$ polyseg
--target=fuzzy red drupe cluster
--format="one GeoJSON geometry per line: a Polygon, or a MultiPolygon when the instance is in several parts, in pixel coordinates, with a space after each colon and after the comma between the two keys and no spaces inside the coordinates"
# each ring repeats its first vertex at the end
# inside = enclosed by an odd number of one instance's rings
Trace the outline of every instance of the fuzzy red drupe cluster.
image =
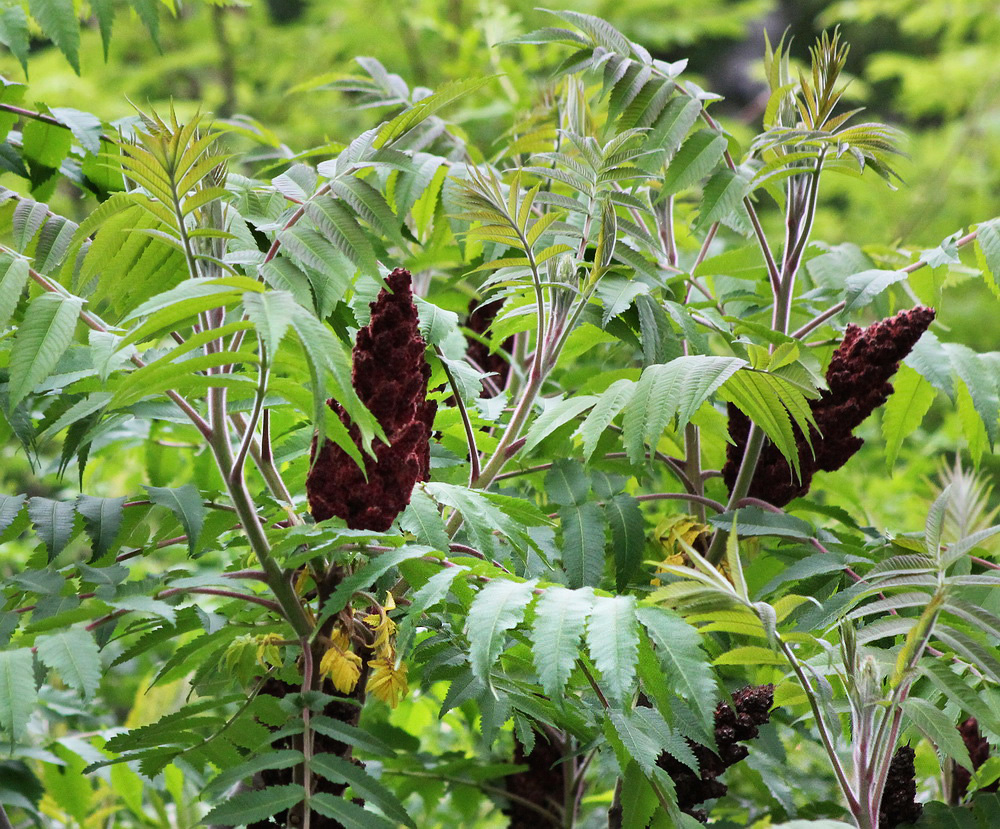
{"type": "Polygon", "coordinates": [[[705,746],[688,740],[689,745],[698,761],[699,774],[665,751],[658,760],[658,765],[668,773],[674,782],[680,809],[703,823],[707,821],[707,812],[693,807],[705,801],[723,796],[729,789],[718,778],[728,768],[746,758],[750,751],[738,742],[756,738],[759,733],[759,726],[768,723],[773,702],[774,685],[747,686],[733,693],[733,707],[723,701],[717,705],[714,716],[715,726],[714,731],[717,753],[705,746]]]}
{"type": "MultiPolygon", "coordinates": [[[[969,752],[973,768],[977,771],[989,758],[991,753],[988,741],[981,732],[976,717],[969,717],[957,727],[969,752]]],[[[956,801],[961,800],[967,792],[971,779],[971,772],[955,762],[953,770],[952,795],[956,801]]],[[[981,790],[987,793],[996,793],[1000,787],[1000,781],[995,781],[981,790]]]]}
{"type": "MultiPolygon", "coordinates": [[[[467,358],[474,367],[493,376],[493,382],[499,390],[504,388],[510,371],[510,363],[498,352],[493,352],[487,344],[476,339],[468,338],[467,358]]],[[[472,300],[469,305],[466,327],[475,334],[485,335],[501,307],[501,303],[496,301],[484,303],[472,300]]],[[[514,338],[509,338],[500,345],[501,350],[509,354],[513,350],[514,338]]],[[[490,397],[494,395],[485,383],[480,397],[490,397]]]]}
{"type": "Polygon", "coordinates": [[[923,809],[922,804],[915,801],[916,793],[915,768],[915,751],[907,744],[898,748],[894,754],[890,763],[880,806],[879,819],[879,829],[893,829],[902,824],[912,824],[919,820],[923,809]]]}
{"type": "MultiPolygon", "coordinates": [[[[381,425],[389,443],[376,442],[374,459],[366,458],[366,475],[343,449],[328,440],[316,455],[305,485],[311,511],[317,522],[338,515],[351,528],[385,532],[409,502],[414,484],[429,478],[429,442],[437,403],[425,400],[431,370],[424,356],[426,345],[419,333],[417,312],[413,302],[410,271],[396,268],[387,278],[389,290],[383,289],[371,306],[371,322],[359,331],[353,351],[352,382],[359,397],[381,425]]],[[[333,399],[327,403],[348,427],[356,444],[360,445],[358,430],[333,399]]]]}
{"type": "MultiPolygon", "coordinates": [[[[826,374],[828,390],[810,404],[817,428],[810,428],[812,449],[801,433],[796,434],[801,476],[800,480],[795,480],[786,460],[774,444],[767,442],[762,450],[755,474],[747,495],[764,500],[779,507],[808,492],[815,471],[836,471],[862,447],[863,440],[851,434],[872,412],[886,401],[894,389],[888,381],[899,368],[899,363],[913,348],[934,319],[934,309],[918,306],[876,323],[864,329],[852,324],[847,326],[842,343],[834,353],[826,374]]],[[[723,469],[723,477],[730,490],[735,482],[746,446],[750,426],[750,420],[734,406],[729,404],[729,431],[734,443],[727,447],[727,461],[723,469]]]]}

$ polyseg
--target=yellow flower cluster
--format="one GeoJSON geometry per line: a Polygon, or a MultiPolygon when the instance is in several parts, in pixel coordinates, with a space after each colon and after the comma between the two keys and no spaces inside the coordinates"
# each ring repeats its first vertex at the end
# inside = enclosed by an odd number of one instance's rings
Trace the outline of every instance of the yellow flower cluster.
{"type": "MultiPolygon", "coordinates": [[[[693,516],[685,514],[668,515],[660,521],[655,530],[655,535],[664,555],[660,565],[686,566],[690,564],[684,552],[683,545],[693,546],[700,535],[711,532],[711,528],[704,524],[699,523],[693,516]]],[[[653,578],[650,583],[654,586],[661,586],[661,581],[657,578],[653,578]]]]}
{"type": "Polygon", "coordinates": [[[346,632],[338,628],[331,636],[331,645],[322,658],[320,664],[320,672],[329,677],[337,690],[342,693],[347,694],[353,691],[360,677],[361,659],[350,648],[350,643],[346,632]]]}
{"type": "MultiPolygon", "coordinates": [[[[406,664],[398,664],[395,649],[396,626],[387,613],[396,607],[391,593],[389,593],[383,606],[376,606],[376,612],[363,617],[363,622],[373,631],[374,639],[370,647],[375,653],[375,659],[369,661],[368,665],[372,670],[365,690],[395,708],[408,692],[406,664]]],[[[320,664],[321,673],[329,677],[338,691],[346,694],[352,692],[360,679],[362,660],[350,648],[350,642],[346,631],[338,627],[331,636],[331,645],[322,658],[320,664]]]]}

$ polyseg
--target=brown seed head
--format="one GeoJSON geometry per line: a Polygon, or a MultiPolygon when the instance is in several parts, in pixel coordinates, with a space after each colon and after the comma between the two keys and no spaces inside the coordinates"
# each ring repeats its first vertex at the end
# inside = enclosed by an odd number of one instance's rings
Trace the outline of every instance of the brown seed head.
{"type": "MultiPolygon", "coordinates": [[[[314,442],[314,463],[305,483],[312,515],[319,521],[339,515],[350,528],[386,531],[408,503],[414,484],[429,477],[429,440],[437,403],[425,401],[430,369],[424,356],[425,344],[419,333],[417,313],[412,299],[411,274],[403,269],[395,269],[386,279],[391,292],[383,289],[373,304],[370,323],[359,331],[353,351],[352,382],[359,397],[381,425],[389,442],[375,445],[375,459],[366,458],[367,482],[361,469],[339,446],[327,441],[317,455],[314,442]]],[[[330,400],[327,405],[344,421],[357,445],[361,436],[337,402],[330,400]]]]}
{"type": "MultiPolygon", "coordinates": [[[[861,448],[863,441],[851,434],[872,412],[886,401],[893,390],[889,380],[899,367],[899,363],[912,349],[934,318],[935,310],[919,306],[862,329],[855,325],[848,325],[842,342],[833,355],[826,374],[828,390],[810,404],[817,428],[810,428],[812,450],[801,433],[797,433],[797,444],[801,474],[801,480],[794,480],[789,466],[777,448],[769,441],[764,446],[748,494],[779,507],[808,492],[815,471],[836,471],[861,448]]],[[[731,403],[728,408],[730,419],[729,431],[734,443],[727,448],[727,461],[723,469],[723,476],[730,490],[735,482],[746,444],[751,421],[731,403]]]]}

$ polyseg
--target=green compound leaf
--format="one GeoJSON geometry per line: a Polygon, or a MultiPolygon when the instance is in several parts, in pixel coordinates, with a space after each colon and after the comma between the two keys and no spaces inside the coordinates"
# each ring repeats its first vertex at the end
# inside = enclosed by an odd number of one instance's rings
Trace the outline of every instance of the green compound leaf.
{"type": "Polygon", "coordinates": [[[590,588],[571,590],[560,587],[550,587],[540,598],[535,609],[535,621],[530,634],[534,663],[544,690],[551,698],[558,699],[561,695],[579,655],[579,644],[594,602],[594,594],[590,588]]]}
{"type": "Polygon", "coordinates": [[[85,495],[80,495],[77,500],[76,509],[84,518],[86,531],[92,540],[94,557],[99,558],[109,551],[122,524],[126,497],[104,498],[85,495]]]}
{"type": "Polygon", "coordinates": [[[611,530],[612,547],[615,561],[616,589],[622,592],[640,568],[645,546],[645,523],[637,500],[629,494],[620,493],[604,504],[604,513],[611,530]]]}
{"type": "Polygon", "coordinates": [[[28,58],[30,47],[30,37],[28,20],[24,10],[19,4],[10,4],[0,11],[0,41],[9,48],[11,52],[17,59],[26,73],[28,68],[28,58]]]}
{"type": "Polygon", "coordinates": [[[882,432],[886,445],[886,461],[888,469],[891,473],[903,441],[918,428],[934,400],[937,393],[933,386],[915,370],[904,364],[902,364],[893,381],[894,392],[885,405],[882,420],[882,432]]]}
{"type": "Polygon", "coordinates": [[[474,676],[492,689],[491,673],[504,646],[507,632],[517,626],[523,618],[527,607],[533,596],[534,580],[527,582],[517,582],[498,578],[486,585],[473,601],[466,622],[465,631],[470,643],[470,662],[474,676]]]}
{"type": "Polygon", "coordinates": [[[302,763],[304,758],[301,751],[288,749],[280,750],[273,749],[236,766],[228,768],[211,780],[202,793],[204,797],[212,799],[222,794],[228,789],[242,780],[251,777],[262,770],[288,768],[302,763]]]}
{"type": "Polygon", "coordinates": [[[563,506],[569,506],[581,504],[585,501],[590,488],[590,480],[583,466],[577,461],[564,458],[560,458],[554,462],[545,476],[545,491],[550,502],[563,506]]]}
{"type": "Polygon", "coordinates": [[[49,561],[55,558],[65,547],[73,535],[76,512],[74,503],[70,501],[58,501],[41,497],[32,497],[28,503],[29,517],[37,533],[45,545],[49,555],[49,561]]]}
{"type": "Polygon", "coordinates": [[[414,488],[411,494],[410,502],[400,518],[400,525],[405,531],[413,533],[418,542],[426,544],[439,551],[445,552],[449,550],[450,542],[445,523],[436,504],[424,490],[419,483],[414,488]]]}
{"type": "Polygon", "coordinates": [[[11,747],[24,737],[27,722],[36,705],[36,689],[34,677],[32,652],[28,647],[14,650],[0,651],[0,731],[7,733],[11,747]]]}
{"type": "Polygon", "coordinates": [[[311,766],[314,771],[333,783],[348,783],[356,795],[377,807],[395,822],[416,829],[416,825],[398,798],[386,787],[363,768],[341,757],[327,753],[321,753],[312,757],[311,766]]]}
{"type": "Polygon", "coordinates": [[[562,507],[559,512],[563,538],[562,558],[563,568],[567,574],[569,586],[575,588],[587,585],[596,586],[600,583],[603,574],[605,557],[606,517],[596,503],[588,502],[579,505],[562,507]]]}
{"type": "Polygon", "coordinates": [[[309,802],[310,807],[316,812],[326,817],[334,819],[346,829],[391,829],[395,825],[384,818],[370,811],[364,809],[349,800],[325,792],[312,795],[309,802]]]}
{"type": "Polygon", "coordinates": [[[47,377],[70,345],[82,304],[82,299],[46,292],[32,301],[16,333],[10,357],[9,407],[12,411],[39,383],[47,377]]]}
{"type": "Polygon", "coordinates": [[[596,597],[587,626],[586,637],[590,655],[601,674],[603,686],[614,700],[622,701],[631,690],[635,677],[638,658],[638,635],[635,600],[631,595],[610,597],[596,597]]]}
{"type": "Polygon", "coordinates": [[[679,357],[668,363],[650,366],[645,369],[626,408],[623,422],[625,448],[632,463],[640,463],[644,457],[646,444],[654,448],[670,422],[677,416],[677,430],[681,431],[697,410],[713,392],[747,364],[742,359],[736,358],[694,355],[679,357]]]}
{"type": "Polygon", "coordinates": [[[83,628],[75,627],[50,636],[40,637],[36,642],[38,657],[43,664],[56,671],[64,682],[72,688],[82,693],[86,699],[92,698],[98,688],[102,671],[99,649],[93,634],[83,628]]]}
{"type": "Polygon", "coordinates": [[[241,825],[263,820],[281,811],[287,810],[301,802],[304,797],[304,790],[301,785],[289,784],[281,786],[275,786],[260,790],[243,792],[216,806],[202,821],[206,824],[220,823],[226,825],[241,825]]]}
{"type": "Polygon", "coordinates": [[[683,144],[668,166],[661,190],[662,196],[675,193],[692,186],[710,173],[722,157],[727,145],[725,136],[713,130],[703,129],[692,134],[683,144]]]}
{"type": "Polygon", "coordinates": [[[29,0],[29,9],[32,16],[38,23],[44,33],[60,50],[78,75],[80,74],[79,56],[80,36],[80,28],[73,0],[29,0]]]}
{"type": "Polygon", "coordinates": [[[181,523],[187,537],[189,554],[194,555],[197,549],[197,544],[204,523],[205,509],[202,497],[197,488],[189,484],[178,488],[169,488],[149,486],[144,486],[153,504],[166,507],[172,511],[181,523]]]}
{"type": "Polygon", "coordinates": [[[0,271],[4,272],[0,280],[0,329],[5,328],[10,321],[29,279],[29,266],[26,260],[12,257],[8,254],[2,254],[0,258],[0,271]]]}
{"type": "Polygon", "coordinates": [[[638,610],[638,617],[656,648],[667,681],[677,694],[685,698],[700,714],[705,725],[710,728],[713,719],[718,693],[714,672],[707,654],[702,648],[701,636],[696,629],[671,612],[661,608],[643,607],[638,610]]]}
{"type": "Polygon", "coordinates": [[[243,305],[247,315],[253,324],[271,360],[288,329],[294,315],[302,312],[291,293],[284,291],[269,291],[264,293],[248,292],[243,295],[243,305]]]}
{"type": "Polygon", "coordinates": [[[636,383],[627,379],[619,379],[610,385],[601,395],[591,411],[581,425],[578,432],[583,441],[584,459],[589,462],[603,433],[614,419],[630,401],[635,393],[636,383]]]}
{"type": "Polygon", "coordinates": [[[594,405],[597,399],[594,395],[576,395],[565,398],[555,398],[545,401],[543,413],[535,420],[525,436],[525,441],[522,451],[526,454],[530,452],[549,435],[557,429],[594,405]]]}

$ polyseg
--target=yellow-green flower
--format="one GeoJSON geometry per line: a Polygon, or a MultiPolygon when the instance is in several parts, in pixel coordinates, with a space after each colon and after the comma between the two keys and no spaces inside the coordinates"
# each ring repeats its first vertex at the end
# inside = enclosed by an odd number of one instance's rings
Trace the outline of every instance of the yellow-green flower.
{"type": "Polygon", "coordinates": [[[397,669],[390,659],[380,657],[367,663],[373,670],[366,687],[367,691],[394,708],[398,705],[400,700],[408,694],[407,671],[406,663],[401,663],[397,669]]]}
{"type": "Polygon", "coordinates": [[[348,637],[342,630],[336,630],[331,637],[331,646],[322,657],[320,664],[320,672],[331,680],[337,690],[342,693],[347,694],[353,691],[360,677],[362,660],[350,650],[348,637]]]}
{"type": "Polygon", "coordinates": [[[371,647],[377,652],[380,657],[390,658],[393,654],[389,640],[396,632],[396,624],[387,616],[387,612],[395,608],[394,596],[389,592],[384,607],[379,607],[377,613],[368,615],[363,618],[364,623],[375,631],[375,639],[371,647]]]}

